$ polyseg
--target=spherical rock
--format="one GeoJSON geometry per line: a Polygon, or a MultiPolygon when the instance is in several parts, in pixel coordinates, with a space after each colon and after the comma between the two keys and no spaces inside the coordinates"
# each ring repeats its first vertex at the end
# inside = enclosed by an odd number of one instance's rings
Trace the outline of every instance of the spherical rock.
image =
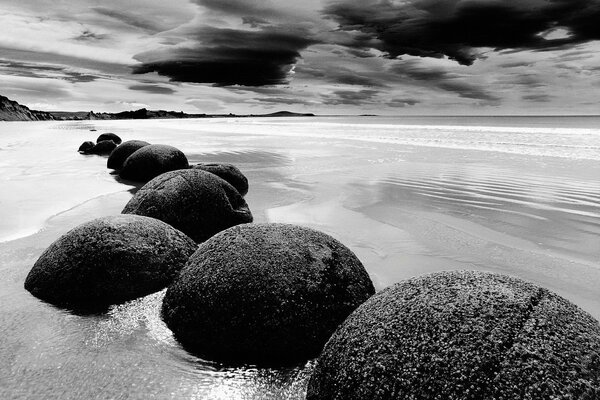
{"type": "Polygon", "coordinates": [[[25,288],[38,298],[53,304],[77,310],[101,310],[112,304],[119,303],[155,292],[167,286],[183,267],[191,254],[196,250],[197,246],[190,238],[166,224],[156,219],[134,215],[121,215],[96,219],[72,229],[49,246],[38,259],[26,278],[25,288]]]}
{"type": "Polygon", "coordinates": [[[325,346],[309,383],[307,399],[504,399],[597,399],[600,394],[600,326],[597,321],[568,301],[549,291],[516,278],[483,272],[454,271],[437,273],[404,281],[375,295],[356,310],[338,329],[325,346]]]}
{"type": "Polygon", "coordinates": [[[129,156],[139,149],[146,146],[150,145],[150,143],[144,141],[138,140],[131,140],[122,143],[113,150],[109,157],[107,161],[107,168],[118,170],[122,169],[125,161],[129,156]]]}
{"type": "Polygon", "coordinates": [[[233,186],[222,179],[210,173],[195,169],[187,169],[168,172],[157,177],[149,182],[140,189],[127,204],[122,212],[126,214],[137,214],[160,219],[185,233],[197,242],[202,242],[221,231],[235,225],[252,222],[253,218],[246,202],[233,186]]]}
{"type": "Polygon", "coordinates": [[[122,139],[117,135],[113,133],[103,133],[98,137],[96,142],[99,143],[102,141],[111,140],[117,144],[117,145],[122,143],[122,139]]]}
{"type": "Polygon", "coordinates": [[[82,152],[84,153],[91,149],[95,146],[95,143],[91,141],[85,141],[87,142],[83,142],[78,149],[78,152],[82,152]]]}
{"type": "Polygon", "coordinates": [[[163,319],[183,346],[200,357],[226,363],[240,363],[266,365],[290,365],[317,356],[332,332],[355,308],[374,293],[373,285],[362,264],[350,250],[329,235],[310,229],[287,224],[244,224],[225,230],[202,244],[190,259],[178,277],[168,289],[163,302],[162,315],[163,319]]]}
{"type": "Polygon", "coordinates": [[[92,147],[83,152],[85,153],[84,154],[107,155],[111,154],[111,153],[117,146],[118,145],[111,140],[106,140],[100,142],[96,144],[92,147]]]}
{"type": "Polygon", "coordinates": [[[243,196],[247,195],[248,189],[248,180],[238,168],[231,164],[225,163],[200,163],[193,166],[193,168],[209,172],[215,174],[229,183],[243,196]]]}
{"type": "Polygon", "coordinates": [[[126,159],[120,172],[120,178],[142,182],[146,182],[163,173],[170,171],[189,168],[189,164],[187,159],[183,152],[174,147],[166,145],[155,144],[142,147],[134,152],[126,159]]]}

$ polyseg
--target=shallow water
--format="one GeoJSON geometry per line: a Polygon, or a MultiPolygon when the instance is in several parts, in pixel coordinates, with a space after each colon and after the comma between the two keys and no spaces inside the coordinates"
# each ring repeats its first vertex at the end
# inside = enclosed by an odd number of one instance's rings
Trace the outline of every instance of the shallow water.
{"type": "Polygon", "coordinates": [[[472,269],[504,272],[552,289],[600,319],[600,118],[311,118],[53,122],[4,123],[0,125],[0,355],[0,398],[177,398],[302,399],[311,366],[282,370],[250,368],[225,369],[191,356],[181,349],[157,315],[163,292],[115,307],[106,315],[77,316],[42,303],[23,290],[23,282],[33,263],[49,244],[72,227],[96,217],[119,213],[136,188],[120,182],[105,168],[106,158],[79,155],[76,151],[80,144],[110,130],[126,140],[138,139],[174,145],[186,153],[191,162],[232,162],[248,176],[251,188],[246,198],[257,222],[287,222],[303,224],[327,232],[351,248],[365,264],[378,290],[410,276],[447,269],[472,269]]]}

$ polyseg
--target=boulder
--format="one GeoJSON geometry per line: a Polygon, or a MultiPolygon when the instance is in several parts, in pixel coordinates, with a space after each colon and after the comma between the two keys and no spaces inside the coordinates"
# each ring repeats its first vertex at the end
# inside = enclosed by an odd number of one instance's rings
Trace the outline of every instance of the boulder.
{"type": "Polygon", "coordinates": [[[244,197],[248,191],[248,181],[247,179],[238,168],[231,164],[223,163],[200,163],[193,166],[192,168],[198,169],[215,174],[229,183],[244,197]]]}
{"type": "Polygon", "coordinates": [[[98,137],[96,142],[99,143],[102,141],[111,140],[116,144],[118,145],[122,143],[122,139],[117,135],[113,133],[103,133],[98,137]]]}
{"type": "Polygon", "coordinates": [[[222,179],[207,172],[195,169],[187,169],[168,172],[161,175],[150,181],[139,190],[127,204],[122,212],[126,214],[135,214],[147,216],[159,219],[185,233],[197,242],[202,242],[221,231],[235,225],[252,222],[253,218],[246,202],[233,186],[222,179]]]}
{"type": "Polygon", "coordinates": [[[85,153],[91,149],[95,146],[95,143],[91,141],[85,141],[87,142],[83,142],[78,149],[78,152],[85,153]]]}
{"type": "Polygon", "coordinates": [[[142,147],[150,145],[150,143],[144,141],[138,140],[131,140],[122,143],[114,149],[107,161],[107,168],[118,170],[122,169],[125,161],[129,156],[142,147]]]}
{"type": "Polygon", "coordinates": [[[96,144],[91,148],[87,149],[84,153],[84,154],[107,155],[111,154],[111,153],[117,146],[118,145],[111,140],[106,140],[100,142],[96,144]]]}
{"type": "Polygon", "coordinates": [[[363,266],[352,251],[330,236],[308,228],[283,224],[244,224],[225,230],[202,244],[190,259],[178,277],[168,289],[163,302],[162,317],[177,339],[186,349],[203,358],[229,364],[254,364],[270,366],[292,365],[316,356],[337,326],[359,305],[374,293],[373,285],[363,266]]]}
{"type": "Polygon", "coordinates": [[[191,254],[196,250],[197,246],[190,238],[159,220],[135,215],[120,215],[95,219],[72,229],[49,246],[38,259],[25,280],[25,288],[35,296],[52,304],[77,310],[102,310],[110,305],[119,303],[155,292],[167,286],[183,267],[191,254]]]}
{"type": "Polygon", "coordinates": [[[600,324],[589,315],[568,301],[549,291],[519,279],[485,272],[456,271],[437,273],[404,281],[375,295],[350,315],[329,340],[319,358],[308,387],[307,399],[505,399],[598,399],[600,395],[600,324]]]}
{"type": "Polygon", "coordinates": [[[146,182],[163,173],[170,171],[189,168],[189,164],[187,159],[183,152],[174,147],[166,145],[155,144],[142,147],[134,152],[126,159],[120,172],[120,178],[142,182],[146,182]]]}

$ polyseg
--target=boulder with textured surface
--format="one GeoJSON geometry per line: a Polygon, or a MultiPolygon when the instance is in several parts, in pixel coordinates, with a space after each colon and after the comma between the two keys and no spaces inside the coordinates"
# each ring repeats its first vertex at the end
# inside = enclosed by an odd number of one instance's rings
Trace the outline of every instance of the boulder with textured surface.
{"type": "Polygon", "coordinates": [[[118,170],[122,169],[125,161],[128,157],[136,151],[143,147],[150,145],[150,143],[144,141],[138,140],[131,140],[122,143],[113,150],[109,157],[107,161],[107,168],[118,170]]]}
{"type": "Polygon", "coordinates": [[[111,140],[117,144],[117,145],[122,143],[122,139],[117,135],[113,133],[107,132],[109,133],[104,133],[99,136],[96,141],[98,144],[102,141],[109,140],[111,140]]]}
{"type": "Polygon", "coordinates": [[[224,163],[200,163],[193,166],[192,168],[198,169],[215,174],[229,183],[244,197],[248,192],[248,180],[240,170],[232,164],[224,163]]]}
{"type": "Polygon", "coordinates": [[[404,281],[375,295],[355,311],[337,330],[324,348],[308,386],[307,399],[504,399],[598,399],[600,395],[600,324],[589,315],[568,301],[549,291],[516,278],[483,272],[456,271],[437,273],[404,281]]]}
{"type": "Polygon", "coordinates": [[[100,142],[96,144],[92,147],[83,152],[85,154],[106,155],[110,155],[112,152],[117,146],[118,145],[111,140],[106,140],[100,142]]]}
{"type": "Polygon", "coordinates": [[[85,141],[87,142],[83,142],[78,149],[78,152],[86,153],[88,150],[92,149],[95,145],[95,143],[91,141],[85,141]]]}
{"type": "Polygon", "coordinates": [[[318,355],[324,344],[339,324],[358,306],[374,293],[373,285],[363,266],[352,251],[330,236],[308,228],[284,224],[244,224],[224,231],[203,243],[190,259],[178,277],[168,289],[163,302],[162,317],[184,347],[203,358],[232,364],[286,365],[301,362],[318,355]]]}
{"type": "Polygon", "coordinates": [[[155,144],[153,145],[144,146],[133,153],[126,159],[120,172],[120,178],[142,182],[147,182],[161,174],[170,171],[189,168],[189,164],[185,154],[176,148],[168,145],[155,144]]]}
{"type": "Polygon", "coordinates": [[[159,219],[169,224],[185,233],[197,242],[202,242],[221,231],[235,225],[252,222],[253,218],[246,202],[235,188],[222,179],[210,173],[195,169],[187,169],[168,172],[161,175],[152,180],[142,187],[125,206],[123,213],[143,215],[159,219]]]}
{"type": "Polygon", "coordinates": [[[78,310],[101,310],[108,306],[146,295],[162,289],[170,283],[196,249],[197,245],[187,236],[159,220],[135,215],[121,215],[99,218],[83,224],[69,231],[49,246],[38,259],[26,278],[25,288],[38,298],[56,305],[78,310]]]}

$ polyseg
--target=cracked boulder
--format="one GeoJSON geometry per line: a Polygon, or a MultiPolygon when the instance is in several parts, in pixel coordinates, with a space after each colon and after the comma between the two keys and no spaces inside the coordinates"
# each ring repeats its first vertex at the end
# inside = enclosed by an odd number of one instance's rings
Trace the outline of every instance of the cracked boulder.
{"type": "Polygon", "coordinates": [[[600,326],[595,319],[568,301],[549,291],[516,278],[484,272],[457,271],[437,273],[404,281],[375,295],[350,315],[330,339],[322,352],[308,386],[307,399],[505,399],[598,399],[600,395],[600,326]]]}
{"type": "Polygon", "coordinates": [[[374,293],[373,285],[363,266],[351,250],[330,236],[308,228],[284,224],[245,224],[223,231],[201,245],[188,262],[179,276],[168,289],[163,302],[162,317],[177,339],[186,349],[203,358],[229,364],[251,364],[275,366],[295,364],[317,356],[336,327],[357,307],[374,293]]]}
{"type": "Polygon", "coordinates": [[[102,311],[112,304],[116,304],[153,293],[166,287],[179,272],[198,246],[183,233],[156,219],[133,215],[121,215],[95,219],[79,226],[66,233],[48,247],[34,264],[25,281],[25,288],[35,296],[52,304],[80,311],[102,311]]]}
{"type": "Polygon", "coordinates": [[[192,168],[203,170],[215,174],[229,183],[244,197],[248,192],[248,180],[240,170],[234,165],[226,163],[200,163],[193,166],[192,168]]]}
{"type": "MultiPolygon", "coordinates": [[[[219,232],[235,225],[252,222],[253,217],[245,200],[234,187],[222,179],[210,173],[196,169],[188,169],[168,172],[156,177],[141,188],[126,205],[122,213],[142,215],[156,218],[167,223],[186,234],[199,243],[204,241],[219,232]]],[[[145,146],[140,151],[152,146],[145,146]]]]}
{"type": "Polygon", "coordinates": [[[130,155],[124,162],[121,170],[119,176],[124,179],[140,182],[147,182],[165,172],[189,168],[189,164],[185,154],[173,146],[156,144],[141,147],[130,155]]]}

